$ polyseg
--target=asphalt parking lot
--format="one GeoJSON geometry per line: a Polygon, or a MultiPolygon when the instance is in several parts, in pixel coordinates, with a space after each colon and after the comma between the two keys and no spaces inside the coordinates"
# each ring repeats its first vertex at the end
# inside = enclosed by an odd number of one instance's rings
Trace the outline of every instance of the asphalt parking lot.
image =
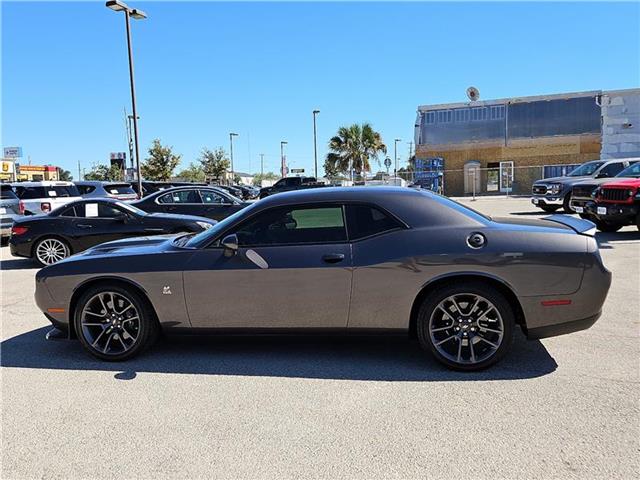
{"type": "MultiPolygon", "coordinates": [[[[603,258],[614,279],[602,317],[591,330],[539,341],[527,341],[519,334],[507,359],[485,372],[467,374],[448,371],[420,351],[417,343],[397,338],[218,338],[165,341],[140,358],[121,364],[97,362],[86,355],[77,342],[44,340],[49,324],[33,303],[34,264],[10,257],[7,246],[1,249],[2,301],[2,478],[293,478],[637,478],[640,470],[639,440],[640,428],[640,315],[640,234],[634,226],[613,234],[597,234],[603,258]]],[[[464,202],[490,216],[542,217],[526,199],[498,198],[464,202]]]]}

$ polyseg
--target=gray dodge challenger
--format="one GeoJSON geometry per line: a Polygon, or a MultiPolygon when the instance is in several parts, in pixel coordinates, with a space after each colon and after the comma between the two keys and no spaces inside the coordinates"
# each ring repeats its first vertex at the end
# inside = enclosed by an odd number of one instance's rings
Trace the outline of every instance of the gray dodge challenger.
{"type": "Polygon", "coordinates": [[[220,222],[205,232],[164,238],[138,238],[105,243],[40,270],[36,277],[36,303],[55,327],[54,335],[78,339],[90,354],[104,360],[127,360],[150,346],[160,333],[402,333],[413,337],[441,363],[458,370],[479,370],[499,361],[509,349],[516,325],[532,340],[589,328],[599,318],[612,276],[602,263],[591,222],[557,214],[541,220],[500,219],[487,217],[449,199],[427,191],[387,187],[314,189],[277,194],[255,203],[220,222]]]}

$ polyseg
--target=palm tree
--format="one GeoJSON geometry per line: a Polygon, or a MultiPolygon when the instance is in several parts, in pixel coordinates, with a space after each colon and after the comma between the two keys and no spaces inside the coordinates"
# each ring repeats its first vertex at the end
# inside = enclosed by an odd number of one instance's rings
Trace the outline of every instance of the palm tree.
{"type": "Polygon", "coordinates": [[[361,125],[357,123],[347,127],[340,127],[336,136],[332,137],[328,146],[330,151],[327,155],[325,163],[325,170],[336,172],[350,172],[353,168],[359,175],[371,170],[370,160],[376,160],[379,165],[378,154],[381,153],[386,154],[387,149],[379,133],[375,131],[369,123],[365,123],[361,125]]]}

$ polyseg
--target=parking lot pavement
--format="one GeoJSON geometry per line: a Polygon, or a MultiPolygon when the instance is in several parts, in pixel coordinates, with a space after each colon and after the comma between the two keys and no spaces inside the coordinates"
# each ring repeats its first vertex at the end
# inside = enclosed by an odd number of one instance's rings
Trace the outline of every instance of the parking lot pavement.
{"type": "MultiPolygon", "coordinates": [[[[446,371],[406,339],[252,338],[186,339],[162,343],[143,356],[128,363],[101,363],[86,356],[77,342],[43,340],[48,324],[33,302],[34,268],[28,261],[10,258],[6,247],[1,248],[2,304],[2,478],[158,478],[169,477],[192,478],[425,478],[637,478],[639,470],[638,435],[640,431],[639,356],[640,233],[629,226],[617,234],[598,234],[604,262],[613,273],[613,284],[601,319],[589,330],[562,337],[530,342],[518,336],[507,359],[487,372],[467,374],[446,371]]],[[[463,200],[475,209],[497,216],[512,214],[532,219],[545,214],[534,210],[526,198],[463,200]]]]}

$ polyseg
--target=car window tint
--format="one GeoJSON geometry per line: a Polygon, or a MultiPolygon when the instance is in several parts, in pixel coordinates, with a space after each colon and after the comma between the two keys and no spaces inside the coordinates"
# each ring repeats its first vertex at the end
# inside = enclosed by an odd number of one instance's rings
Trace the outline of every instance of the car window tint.
{"type": "Polygon", "coordinates": [[[346,205],[349,237],[352,241],[398,228],[403,227],[397,220],[380,210],[374,207],[366,205],[346,205]]]}
{"type": "Polygon", "coordinates": [[[171,192],[165,195],[161,196],[158,200],[159,203],[168,204],[187,204],[202,203],[199,196],[198,192],[195,190],[183,190],[179,191],[171,192]]]}
{"type": "Polygon", "coordinates": [[[8,185],[1,185],[0,188],[0,199],[16,199],[17,197],[10,186],[8,185]]]}
{"type": "Polygon", "coordinates": [[[240,244],[246,246],[319,243],[329,243],[346,241],[346,230],[341,206],[324,206],[322,207],[283,207],[269,210],[259,214],[240,227],[236,233],[240,244]]]}
{"type": "Polygon", "coordinates": [[[200,194],[202,198],[202,202],[205,204],[222,204],[227,203],[224,197],[218,193],[212,191],[204,190],[200,190],[200,194]]]}
{"type": "Polygon", "coordinates": [[[59,215],[59,216],[64,217],[76,217],[76,211],[74,205],[63,210],[59,215]]]}
{"type": "Polygon", "coordinates": [[[105,190],[109,193],[114,195],[119,194],[136,194],[132,187],[128,184],[110,184],[105,186],[105,190]]]}
{"type": "Polygon", "coordinates": [[[122,211],[108,204],[102,203],[98,203],[98,218],[114,218],[123,216],[124,214],[122,211]]]}
{"type": "Polygon", "coordinates": [[[599,175],[606,174],[606,176],[611,177],[615,176],[619,173],[624,169],[624,165],[620,162],[615,162],[617,163],[612,163],[607,165],[600,170],[599,175]]]}

